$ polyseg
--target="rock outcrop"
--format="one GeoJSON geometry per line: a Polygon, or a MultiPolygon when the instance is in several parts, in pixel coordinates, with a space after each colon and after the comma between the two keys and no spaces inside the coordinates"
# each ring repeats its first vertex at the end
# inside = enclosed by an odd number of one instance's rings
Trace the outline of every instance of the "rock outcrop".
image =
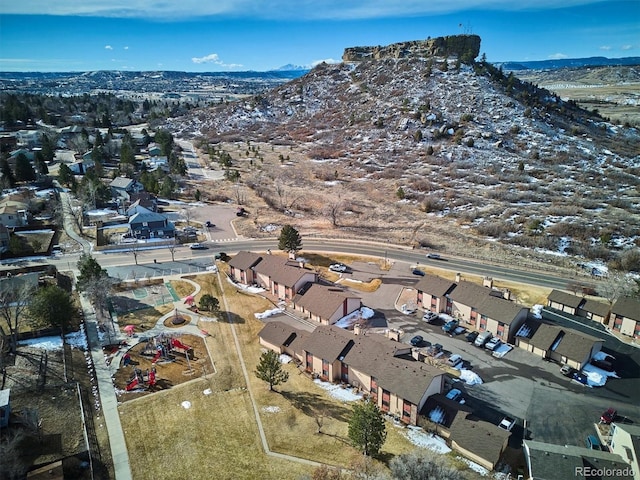
{"type": "Polygon", "coordinates": [[[392,58],[423,57],[421,58],[456,56],[464,63],[470,63],[479,55],[481,39],[476,35],[456,35],[423,40],[396,43],[387,46],[357,47],[346,48],[342,57],[343,62],[357,62],[365,60],[377,60],[387,58],[392,58]]]}

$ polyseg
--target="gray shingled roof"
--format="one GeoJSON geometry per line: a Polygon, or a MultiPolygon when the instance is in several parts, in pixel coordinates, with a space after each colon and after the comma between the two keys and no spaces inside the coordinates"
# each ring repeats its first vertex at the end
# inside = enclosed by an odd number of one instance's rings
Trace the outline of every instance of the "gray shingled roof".
{"type": "Polygon", "coordinates": [[[636,299],[629,297],[622,297],[617,300],[613,306],[612,311],[613,314],[622,316],[633,320],[640,321],[640,301],[636,299]]]}
{"type": "Polygon", "coordinates": [[[125,189],[131,184],[135,181],[134,180],[129,178],[123,177],[115,177],[110,184],[111,187],[116,188],[125,189]]]}
{"type": "Polygon", "coordinates": [[[547,298],[550,301],[574,308],[577,308],[586,300],[582,297],[578,296],[558,290],[553,289],[550,293],[547,298]]]}
{"type": "Polygon", "coordinates": [[[452,300],[471,307],[476,307],[482,303],[482,301],[490,295],[491,289],[466,281],[460,281],[449,295],[452,300]]]}
{"type": "Polygon", "coordinates": [[[512,322],[525,307],[522,306],[508,300],[491,296],[488,296],[477,305],[476,306],[476,310],[481,314],[486,316],[491,319],[504,323],[508,325],[512,322]]]}
{"type": "Polygon", "coordinates": [[[284,257],[276,255],[264,255],[261,260],[254,268],[255,272],[268,276],[273,281],[281,285],[289,287],[293,286],[300,280],[302,276],[308,273],[313,273],[313,271],[307,268],[301,268],[297,262],[293,262],[284,257]]]}
{"type": "Polygon", "coordinates": [[[451,434],[450,440],[455,441],[460,447],[473,453],[490,462],[495,465],[499,461],[501,453],[506,442],[511,433],[497,426],[479,419],[471,414],[465,415],[458,414],[452,422],[450,429],[451,434]]]}
{"type": "Polygon", "coordinates": [[[302,295],[297,295],[292,302],[297,306],[299,306],[312,313],[326,319],[330,318],[343,303],[349,298],[358,298],[357,296],[335,286],[327,286],[318,284],[314,284],[302,295]]]}
{"type": "Polygon", "coordinates": [[[260,338],[273,345],[284,346],[289,346],[293,341],[301,332],[301,331],[283,322],[277,321],[268,322],[258,334],[260,338]]]}
{"type": "MultiPolygon", "coordinates": [[[[525,439],[525,456],[528,452],[529,461],[531,468],[531,475],[537,480],[564,480],[572,478],[588,478],[583,476],[576,476],[576,467],[582,467],[589,466],[596,469],[623,469],[629,467],[619,455],[603,451],[568,445],[563,446],[533,441],[525,439]]],[[[601,476],[603,480],[613,480],[619,477],[601,476]]]]}
{"type": "Polygon", "coordinates": [[[346,352],[346,349],[353,344],[352,335],[342,329],[323,326],[320,326],[311,334],[306,339],[302,346],[304,351],[308,352],[317,357],[330,362],[333,362],[346,352]]]}
{"type": "Polygon", "coordinates": [[[444,297],[445,294],[449,293],[451,289],[455,286],[455,282],[443,278],[438,276],[430,275],[426,275],[417,282],[415,288],[419,291],[438,297],[444,297]]]}
{"type": "Polygon", "coordinates": [[[531,338],[530,343],[539,348],[549,351],[560,335],[562,337],[554,351],[573,360],[582,362],[593,347],[594,342],[603,341],[598,338],[573,330],[549,324],[542,323],[531,338]]]}
{"type": "Polygon", "coordinates": [[[529,341],[530,344],[538,348],[548,351],[561,332],[561,329],[557,326],[544,323],[541,323],[535,332],[531,337],[529,341]]]}
{"type": "Polygon", "coordinates": [[[608,304],[590,299],[587,299],[585,303],[581,308],[582,310],[604,317],[609,313],[610,307],[608,304]]]}
{"type": "Polygon", "coordinates": [[[246,271],[255,265],[262,260],[262,256],[252,252],[246,251],[240,251],[228,262],[229,266],[234,267],[242,271],[246,271]]]}

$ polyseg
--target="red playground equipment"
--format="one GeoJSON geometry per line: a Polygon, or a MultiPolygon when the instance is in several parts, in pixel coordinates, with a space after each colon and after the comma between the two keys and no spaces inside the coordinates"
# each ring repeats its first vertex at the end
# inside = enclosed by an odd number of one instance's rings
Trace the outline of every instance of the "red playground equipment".
{"type": "Polygon", "coordinates": [[[156,382],[156,371],[154,366],[151,369],[144,372],[139,368],[135,368],[131,378],[127,383],[126,390],[131,391],[139,388],[143,388],[145,389],[154,386],[156,382]]]}

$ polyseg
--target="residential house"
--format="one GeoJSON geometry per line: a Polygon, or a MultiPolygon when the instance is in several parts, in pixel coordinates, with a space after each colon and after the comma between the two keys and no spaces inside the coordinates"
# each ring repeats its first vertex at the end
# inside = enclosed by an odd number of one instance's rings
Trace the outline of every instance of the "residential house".
{"type": "Polygon", "coordinates": [[[158,212],[158,206],[157,197],[151,193],[142,191],[138,193],[130,193],[130,201],[131,203],[129,207],[141,206],[145,208],[154,212],[158,212]]]}
{"type": "Polygon", "coordinates": [[[154,143],[150,143],[148,147],[148,152],[149,156],[153,157],[157,157],[162,155],[162,151],[161,147],[154,143]]]}
{"type": "Polygon", "coordinates": [[[146,168],[150,172],[160,169],[168,173],[170,169],[169,167],[168,158],[165,156],[153,156],[142,161],[146,168]]]}
{"type": "Polygon", "coordinates": [[[311,333],[303,343],[303,364],[306,370],[325,380],[333,382],[340,381],[363,390],[378,406],[384,412],[394,415],[406,423],[416,425],[419,414],[429,396],[441,393],[444,387],[444,372],[436,367],[411,359],[409,346],[395,342],[377,334],[356,334],[334,326],[320,326],[311,333]]]}
{"type": "Polygon", "coordinates": [[[316,272],[306,267],[303,261],[292,261],[286,258],[275,255],[265,255],[262,259],[254,268],[256,275],[256,283],[262,286],[273,295],[280,299],[287,300],[291,300],[303,286],[309,282],[317,282],[317,276],[316,272]]]}
{"type": "Polygon", "coordinates": [[[636,338],[640,338],[640,300],[629,297],[622,297],[617,300],[611,309],[610,326],[613,330],[622,334],[636,338]]]}
{"type": "Polygon", "coordinates": [[[30,162],[34,162],[35,158],[35,153],[32,151],[28,150],[24,148],[19,148],[9,153],[9,158],[8,160],[10,164],[15,165],[15,161],[19,155],[24,155],[30,162]]]}
{"type": "Polygon", "coordinates": [[[493,470],[498,463],[506,447],[510,436],[510,432],[495,425],[479,419],[471,413],[456,415],[449,429],[450,433],[449,440],[453,448],[461,453],[466,457],[489,470],[493,470]]]}
{"type": "Polygon", "coordinates": [[[631,424],[614,423],[611,426],[610,437],[611,435],[610,448],[611,452],[620,456],[631,468],[633,472],[633,476],[634,480],[640,480],[640,426],[631,424]]]}
{"type": "Polygon", "coordinates": [[[417,291],[417,305],[425,310],[438,313],[446,311],[447,305],[447,296],[456,286],[455,282],[433,275],[426,275],[419,280],[415,287],[417,291]]]}
{"type": "Polygon", "coordinates": [[[242,284],[249,285],[256,283],[256,274],[253,268],[264,258],[259,254],[247,251],[239,251],[232,259],[227,262],[230,269],[229,275],[234,282],[242,284]]]}
{"type": "Polygon", "coordinates": [[[125,177],[115,177],[110,184],[111,191],[114,197],[126,200],[130,200],[130,195],[134,193],[139,193],[145,190],[144,189],[143,185],[136,180],[125,177]]]}
{"type": "Polygon", "coordinates": [[[27,203],[9,199],[0,200],[0,223],[8,227],[18,227],[27,225],[29,222],[28,207],[27,203]]]}
{"type": "Polygon", "coordinates": [[[359,309],[362,305],[361,298],[337,286],[329,286],[317,284],[313,284],[307,289],[301,290],[293,299],[293,306],[295,310],[303,314],[312,320],[324,325],[330,325],[359,309]]]}
{"type": "Polygon", "coordinates": [[[19,145],[29,148],[35,147],[40,145],[40,133],[36,130],[20,130],[16,132],[16,137],[19,145]]]}
{"type": "Polygon", "coordinates": [[[301,343],[309,336],[309,332],[301,330],[279,321],[269,321],[259,333],[259,343],[265,347],[275,351],[280,354],[286,354],[302,362],[301,343]]]}
{"type": "Polygon", "coordinates": [[[457,283],[455,288],[448,295],[449,302],[446,312],[478,331],[487,331],[507,342],[512,342],[518,329],[523,325],[527,318],[529,309],[503,298],[504,293],[493,289],[490,282],[485,287],[470,282],[462,281],[457,283]]]}
{"type": "Polygon", "coordinates": [[[159,213],[151,211],[141,206],[137,206],[133,209],[130,209],[128,213],[131,214],[128,221],[131,234],[136,238],[141,239],[164,238],[173,238],[175,235],[175,226],[163,215],[159,213]]]}
{"type": "Polygon", "coordinates": [[[580,370],[586,365],[595,354],[601,350],[604,340],[575,330],[541,322],[528,321],[526,325],[516,335],[516,345],[543,358],[547,358],[580,370]]]}
{"type": "Polygon", "coordinates": [[[568,445],[557,445],[529,440],[524,440],[523,447],[527,469],[527,479],[532,480],[557,480],[578,479],[587,480],[591,479],[612,480],[617,480],[621,478],[632,478],[630,467],[619,454],[581,447],[568,445]],[[627,475],[618,474],[627,471],[627,475]]]}
{"type": "Polygon", "coordinates": [[[578,312],[578,316],[584,317],[590,320],[595,321],[599,323],[606,323],[608,319],[610,311],[610,307],[608,304],[591,299],[586,299],[586,301],[579,307],[578,312]]]}
{"type": "Polygon", "coordinates": [[[547,298],[547,306],[566,313],[574,315],[578,315],[578,309],[584,304],[586,300],[585,298],[574,295],[558,290],[553,289],[547,298]]]}

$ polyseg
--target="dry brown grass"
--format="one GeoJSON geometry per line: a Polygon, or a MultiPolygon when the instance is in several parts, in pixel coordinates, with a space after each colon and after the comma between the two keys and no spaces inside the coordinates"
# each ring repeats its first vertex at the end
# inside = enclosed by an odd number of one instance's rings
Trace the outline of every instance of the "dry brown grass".
{"type": "Polygon", "coordinates": [[[194,289],[193,285],[188,282],[183,281],[179,280],[171,280],[170,283],[173,288],[180,298],[186,297],[194,293],[194,289]]]}
{"type": "Polygon", "coordinates": [[[147,308],[127,313],[118,317],[118,323],[121,327],[130,324],[140,328],[150,328],[164,315],[172,311],[173,309],[173,303],[167,304],[156,307],[147,308]]]}
{"type": "MultiPolygon", "coordinates": [[[[257,336],[263,325],[252,313],[271,308],[272,304],[264,298],[238,291],[223,280],[222,286],[229,309],[218,322],[203,322],[199,325],[211,334],[206,339],[216,372],[203,379],[124,404],[120,408],[134,478],[149,479],[166,476],[166,471],[178,476],[187,471],[191,479],[210,478],[215,471],[215,478],[266,478],[297,478],[312,471],[311,467],[263,455],[253,411],[239,363],[231,327],[226,321],[228,312],[235,325],[251,385],[271,450],[335,465],[347,466],[357,452],[347,443],[347,421],[351,407],[331,398],[291,364],[284,366],[290,373],[290,380],[273,392],[253,374],[261,352],[257,336]],[[321,434],[313,434],[317,429],[315,413],[323,410],[326,415],[321,434]],[[180,456],[180,472],[172,470],[176,455],[180,456]],[[191,402],[191,409],[184,409],[180,403],[186,400],[191,402]],[[271,413],[262,410],[267,407],[278,407],[279,411],[271,413]],[[213,391],[209,396],[202,393],[207,387],[213,391]]],[[[383,450],[385,460],[414,448],[397,429],[389,426],[388,438],[383,450]]],[[[205,274],[192,278],[201,284],[203,291],[222,299],[216,274],[205,274]]],[[[222,311],[227,307],[221,300],[222,311]]]]}

